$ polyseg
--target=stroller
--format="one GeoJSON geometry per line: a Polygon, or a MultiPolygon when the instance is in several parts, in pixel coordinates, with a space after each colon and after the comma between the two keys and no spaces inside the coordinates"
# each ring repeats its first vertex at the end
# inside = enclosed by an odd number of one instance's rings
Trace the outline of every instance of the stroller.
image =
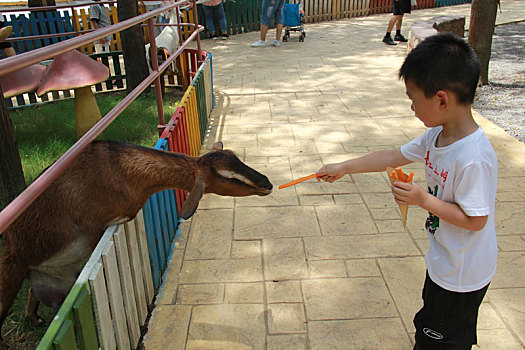
{"type": "Polygon", "coordinates": [[[300,3],[294,4],[285,3],[283,10],[283,20],[284,24],[285,32],[282,39],[283,42],[287,41],[290,36],[290,31],[298,31],[301,33],[299,37],[299,41],[303,42],[306,35],[304,29],[305,17],[303,9],[301,7],[300,3]]]}

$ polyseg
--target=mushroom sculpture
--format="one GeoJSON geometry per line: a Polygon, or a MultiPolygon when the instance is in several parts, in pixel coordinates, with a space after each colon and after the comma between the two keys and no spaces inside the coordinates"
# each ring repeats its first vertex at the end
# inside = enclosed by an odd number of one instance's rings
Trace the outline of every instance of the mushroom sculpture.
{"type": "Polygon", "coordinates": [[[77,125],[77,137],[79,138],[83,135],[101,119],[101,114],[91,88],[92,85],[102,82],[108,79],[109,75],[109,68],[85,55],[76,50],[73,50],[55,57],[51,63],[47,66],[37,91],[37,95],[40,96],[51,91],[74,89],[75,99],[75,110],[77,125]]]}
{"type": "Polygon", "coordinates": [[[37,64],[24,68],[20,69],[0,77],[0,85],[3,92],[4,98],[8,98],[36,90],[46,68],[47,67],[37,64]]]}

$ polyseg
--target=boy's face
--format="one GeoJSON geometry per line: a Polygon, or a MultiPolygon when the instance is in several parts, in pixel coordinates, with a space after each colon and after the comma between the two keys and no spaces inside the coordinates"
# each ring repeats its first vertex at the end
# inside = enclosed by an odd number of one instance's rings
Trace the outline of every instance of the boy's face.
{"type": "Polygon", "coordinates": [[[440,116],[439,109],[441,103],[440,98],[436,95],[428,99],[424,94],[423,90],[416,86],[413,82],[409,81],[405,81],[406,93],[408,97],[412,102],[411,109],[415,112],[415,116],[423,122],[426,127],[433,127],[438,126],[443,124],[443,121],[440,120],[440,116]]]}

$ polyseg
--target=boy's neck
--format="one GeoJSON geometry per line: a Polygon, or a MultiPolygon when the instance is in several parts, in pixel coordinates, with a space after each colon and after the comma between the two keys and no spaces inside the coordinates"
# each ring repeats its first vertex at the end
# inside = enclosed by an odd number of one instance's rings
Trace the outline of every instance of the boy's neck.
{"type": "Polygon", "coordinates": [[[470,104],[466,105],[458,105],[449,111],[450,115],[447,121],[442,125],[443,129],[438,138],[436,144],[437,147],[444,147],[464,138],[476,131],[479,127],[473,118],[470,104]]]}

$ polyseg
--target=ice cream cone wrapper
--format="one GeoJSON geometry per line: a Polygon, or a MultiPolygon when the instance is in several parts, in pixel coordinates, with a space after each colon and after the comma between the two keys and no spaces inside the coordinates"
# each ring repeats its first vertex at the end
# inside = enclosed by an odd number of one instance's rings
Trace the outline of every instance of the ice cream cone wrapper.
{"type": "MultiPolygon", "coordinates": [[[[400,211],[403,224],[403,228],[406,230],[407,217],[408,209],[408,205],[400,205],[398,204],[400,211]]],[[[398,179],[392,177],[391,175],[393,171],[397,171],[395,169],[388,167],[387,167],[386,171],[391,184],[395,184],[393,183],[397,181],[408,182],[403,180],[398,178],[398,179]]],[[[407,178],[406,176],[405,179],[407,178]]]]}

